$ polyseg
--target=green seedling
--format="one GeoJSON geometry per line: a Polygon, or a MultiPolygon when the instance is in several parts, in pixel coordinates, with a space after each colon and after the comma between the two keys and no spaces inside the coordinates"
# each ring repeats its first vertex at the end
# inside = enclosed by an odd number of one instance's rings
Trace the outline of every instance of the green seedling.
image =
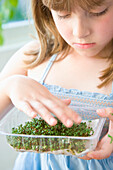
{"type": "Polygon", "coordinates": [[[22,150],[40,152],[55,151],[63,149],[69,150],[72,154],[75,154],[75,152],[79,153],[83,152],[86,148],[86,140],[82,140],[66,138],[63,138],[63,136],[79,136],[86,137],[90,136],[94,134],[94,131],[92,127],[87,126],[86,122],[82,122],[79,124],[73,124],[73,126],[69,128],[66,127],[61,121],[57,120],[58,122],[55,126],[51,126],[47,124],[44,120],[35,118],[31,120],[33,121],[24,122],[26,123],[23,126],[22,124],[17,127],[12,128],[12,134],[16,134],[33,135],[40,135],[40,138],[30,137],[12,136],[7,136],[8,143],[14,148],[18,150],[22,150]],[[41,135],[47,136],[45,135],[54,136],[61,136],[61,138],[50,138],[44,137],[46,138],[41,137],[41,135]]]}
{"type": "Polygon", "coordinates": [[[113,137],[112,136],[108,134],[108,137],[112,138],[111,139],[110,143],[111,145],[113,141],[113,137]]]}

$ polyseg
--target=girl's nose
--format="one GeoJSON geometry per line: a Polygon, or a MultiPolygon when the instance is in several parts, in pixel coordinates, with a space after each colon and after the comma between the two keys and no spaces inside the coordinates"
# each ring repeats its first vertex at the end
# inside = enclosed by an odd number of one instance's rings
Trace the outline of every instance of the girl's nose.
{"type": "Polygon", "coordinates": [[[86,18],[79,19],[81,18],[79,18],[75,20],[75,23],[73,27],[73,35],[77,37],[76,38],[80,39],[85,38],[89,36],[91,32],[90,31],[90,25],[86,22],[88,21],[84,19],[86,18]]]}

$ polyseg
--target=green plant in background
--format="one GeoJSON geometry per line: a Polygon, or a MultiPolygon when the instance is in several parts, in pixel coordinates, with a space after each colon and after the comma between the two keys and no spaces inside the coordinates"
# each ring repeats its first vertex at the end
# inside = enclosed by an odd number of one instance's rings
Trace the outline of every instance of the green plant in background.
{"type": "Polygon", "coordinates": [[[18,1],[20,0],[0,0],[0,45],[2,45],[4,41],[3,34],[3,30],[2,25],[7,22],[9,21],[7,20],[11,20],[14,16],[16,9],[18,5],[18,1]]]}

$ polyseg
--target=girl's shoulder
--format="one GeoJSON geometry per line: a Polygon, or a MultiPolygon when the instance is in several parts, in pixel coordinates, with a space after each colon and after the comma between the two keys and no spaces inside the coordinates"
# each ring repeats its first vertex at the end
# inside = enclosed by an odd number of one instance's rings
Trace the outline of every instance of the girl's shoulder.
{"type": "MultiPolygon", "coordinates": [[[[34,40],[36,41],[32,41],[26,44],[15,53],[14,54],[9,60],[4,67],[0,74],[0,79],[3,79],[12,75],[17,74],[23,75],[27,75],[28,70],[24,61],[25,58],[29,56],[26,53],[30,50],[29,49],[33,50],[31,49],[37,50],[39,49],[39,45],[38,41],[34,40]]],[[[31,55],[30,55],[31,58],[33,56],[31,55]]]]}

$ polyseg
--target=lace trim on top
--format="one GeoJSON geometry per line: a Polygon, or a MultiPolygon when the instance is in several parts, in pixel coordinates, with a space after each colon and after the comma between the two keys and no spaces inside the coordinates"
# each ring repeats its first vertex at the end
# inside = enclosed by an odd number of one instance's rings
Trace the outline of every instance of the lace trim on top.
{"type": "MultiPolygon", "coordinates": [[[[97,93],[85,91],[81,91],[77,89],[67,89],[57,85],[50,85],[43,82],[43,84],[49,91],[55,95],[56,93],[56,95],[62,97],[60,96],[64,96],[61,98],[67,98],[67,97],[75,99],[73,98],[75,98],[81,102],[84,102],[89,103],[87,102],[91,103],[90,102],[93,104],[100,105],[103,107],[103,106],[107,107],[105,106],[113,107],[113,93],[110,93],[110,95],[106,95],[101,93],[97,93]]],[[[72,103],[73,105],[73,100],[72,103]]]]}
{"type": "Polygon", "coordinates": [[[43,85],[50,91],[56,93],[54,92],[69,93],[71,96],[71,94],[74,95],[78,95],[79,96],[80,95],[82,97],[89,97],[99,99],[105,100],[103,99],[108,100],[112,100],[113,103],[113,93],[110,93],[110,95],[106,95],[101,93],[91,92],[85,91],[81,91],[77,89],[73,89],[73,88],[71,89],[67,89],[57,85],[50,85],[45,83],[41,84],[43,85]]]}

